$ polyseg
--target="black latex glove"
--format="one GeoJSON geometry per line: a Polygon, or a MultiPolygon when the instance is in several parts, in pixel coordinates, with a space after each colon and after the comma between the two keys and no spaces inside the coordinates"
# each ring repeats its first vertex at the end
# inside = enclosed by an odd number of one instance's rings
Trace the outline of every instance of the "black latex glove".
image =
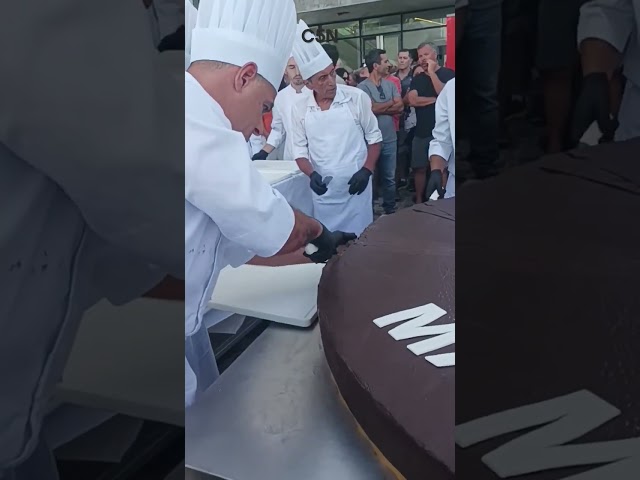
{"type": "Polygon", "coordinates": [[[323,225],[323,227],[321,235],[309,243],[318,248],[318,251],[312,254],[307,254],[306,251],[303,255],[311,260],[315,263],[326,263],[331,257],[337,253],[337,248],[357,238],[355,234],[338,231],[334,232],[330,231],[323,225]]]}
{"type": "Polygon", "coordinates": [[[582,88],[576,104],[572,121],[571,132],[571,139],[573,144],[576,145],[593,122],[596,121],[600,130],[605,138],[612,138],[617,126],[617,120],[611,118],[611,109],[610,100],[609,81],[606,73],[593,73],[584,77],[582,81],[582,88]]]}
{"type": "Polygon", "coordinates": [[[253,156],[252,159],[253,161],[258,160],[266,160],[269,154],[269,153],[262,149],[253,156]]]}
{"type": "Polygon", "coordinates": [[[321,175],[314,171],[310,176],[310,186],[313,191],[319,196],[323,195],[327,192],[328,188],[323,182],[321,175]]]}
{"type": "Polygon", "coordinates": [[[426,190],[426,199],[429,200],[434,192],[437,191],[440,199],[444,198],[445,190],[443,184],[443,171],[435,169],[431,171],[428,182],[426,190]]]}
{"type": "Polygon", "coordinates": [[[350,185],[349,192],[352,195],[356,194],[360,195],[364,192],[368,185],[372,172],[363,166],[361,169],[352,176],[348,183],[350,185]]]}

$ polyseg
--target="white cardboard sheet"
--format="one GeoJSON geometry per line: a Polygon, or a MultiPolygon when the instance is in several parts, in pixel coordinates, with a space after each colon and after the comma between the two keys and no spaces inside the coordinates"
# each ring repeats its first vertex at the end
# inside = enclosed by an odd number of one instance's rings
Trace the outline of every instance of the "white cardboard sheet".
{"type": "Polygon", "coordinates": [[[212,299],[209,303],[210,307],[239,314],[291,325],[305,327],[311,325],[317,312],[317,289],[324,264],[303,264],[277,267],[246,265],[236,268],[226,268],[222,270],[213,293],[212,299]]]}

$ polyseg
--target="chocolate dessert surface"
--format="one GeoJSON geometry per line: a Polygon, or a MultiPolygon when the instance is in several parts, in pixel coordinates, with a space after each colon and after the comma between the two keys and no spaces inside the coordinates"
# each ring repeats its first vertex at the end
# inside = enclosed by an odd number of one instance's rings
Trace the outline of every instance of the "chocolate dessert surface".
{"type": "Polygon", "coordinates": [[[535,480],[640,478],[640,298],[639,292],[640,259],[640,140],[594,147],[547,157],[499,177],[458,190],[457,204],[456,259],[459,269],[456,287],[458,302],[456,417],[456,476],[463,480],[494,480],[500,478],[535,480]],[[564,445],[577,445],[594,442],[605,442],[593,450],[574,455],[564,445]],[[560,447],[555,451],[559,463],[550,462],[543,454],[545,444],[560,447]],[[578,420],[578,428],[565,437],[566,424],[557,423],[560,418],[578,420]],[[511,410],[510,426],[501,432],[494,428],[511,410]],[[536,412],[523,408],[543,402],[544,407],[536,412]],[[530,433],[538,436],[532,444],[521,444],[530,433]],[[494,419],[482,426],[477,422],[489,416],[494,419]],[[618,453],[612,456],[606,453],[613,446],[618,453]],[[636,443],[613,443],[630,439],[636,443]]]}
{"type": "Polygon", "coordinates": [[[369,227],[357,241],[326,266],[320,283],[318,300],[319,318],[325,354],[341,394],[355,418],[370,439],[396,469],[409,480],[434,480],[454,478],[455,366],[436,366],[424,357],[454,352],[455,344],[418,356],[407,347],[434,336],[396,340],[388,333],[394,328],[409,321],[400,321],[381,328],[373,322],[384,316],[424,306],[442,310],[442,315],[428,325],[453,324],[455,319],[455,198],[418,205],[381,218],[369,227]]]}

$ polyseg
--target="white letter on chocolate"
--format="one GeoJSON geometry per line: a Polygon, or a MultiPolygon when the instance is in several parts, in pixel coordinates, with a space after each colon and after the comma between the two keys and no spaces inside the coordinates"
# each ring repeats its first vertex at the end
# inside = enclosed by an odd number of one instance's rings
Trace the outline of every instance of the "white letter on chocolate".
{"type": "Polygon", "coordinates": [[[456,427],[456,442],[462,449],[486,440],[540,425],[544,426],[511,441],[482,457],[482,461],[502,479],[559,468],[607,464],[573,476],[563,478],[563,480],[637,480],[640,470],[640,438],[633,438],[603,442],[566,444],[576,440],[619,415],[620,411],[589,391],[583,390],[565,396],[487,416],[456,427]]]}
{"type": "MultiPolygon", "coordinates": [[[[432,336],[431,338],[408,345],[407,348],[416,355],[421,355],[455,344],[455,323],[447,324],[426,326],[448,313],[433,303],[423,306],[404,311],[391,314],[374,320],[375,324],[381,328],[401,321],[410,320],[388,331],[389,335],[396,340],[404,340],[417,337],[432,336]]],[[[455,366],[455,353],[449,353],[436,355],[431,355],[424,358],[437,367],[455,366]]]]}

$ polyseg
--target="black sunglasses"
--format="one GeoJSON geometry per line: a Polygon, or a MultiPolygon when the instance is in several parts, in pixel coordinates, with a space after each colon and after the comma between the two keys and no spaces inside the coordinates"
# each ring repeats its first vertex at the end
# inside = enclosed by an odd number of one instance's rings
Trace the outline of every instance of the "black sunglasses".
{"type": "Polygon", "coordinates": [[[382,85],[378,86],[377,87],[379,93],[379,96],[381,100],[385,100],[386,98],[384,91],[382,87],[382,85]]]}

